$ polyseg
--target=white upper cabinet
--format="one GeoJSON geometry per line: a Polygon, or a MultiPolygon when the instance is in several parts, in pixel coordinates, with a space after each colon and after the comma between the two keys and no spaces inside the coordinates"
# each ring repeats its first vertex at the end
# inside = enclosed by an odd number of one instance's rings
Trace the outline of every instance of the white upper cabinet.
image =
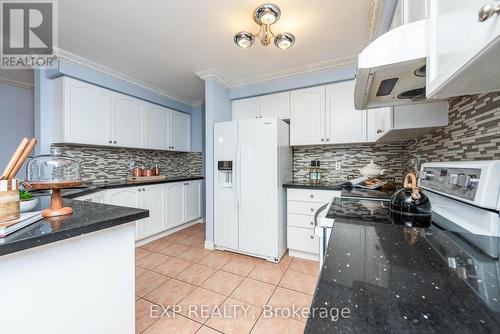
{"type": "Polygon", "coordinates": [[[282,93],[272,94],[261,96],[259,98],[259,116],[264,117],[278,117],[279,119],[286,120],[290,119],[290,92],[284,92],[282,93]]]}
{"type": "Polygon", "coordinates": [[[170,142],[170,146],[172,150],[179,151],[190,151],[190,135],[191,137],[190,128],[190,120],[191,118],[189,114],[181,113],[182,112],[171,111],[170,116],[170,142]]]}
{"type": "Polygon", "coordinates": [[[354,98],[355,81],[345,81],[326,86],[326,136],[325,141],[328,143],[349,143],[366,142],[366,136],[367,132],[366,125],[366,111],[362,110],[356,110],[354,106],[354,98]]]}
{"type": "Polygon", "coordinates": [[[238,100],[234,100],[232,103],[232,120],[236,120],[266,117],[276,117],[283,120],[287,120],[290,119],[290,92],[282,92],[284,93],[279,93],[244,99],[238,100]]]}
{"type": "Polygon", "coordinates": [[[60,77],[52,81],[51,139],[52,143],[67,143],[153,149],[167,150],[190,151],[191,121],[190,115],[179,112],[132,97],[67,77],[60,77]]]}
{"type": "Polygon", "coordinates": [[[126,147],[136,147],[140,148],[145,147],[145,108],[144,103],[137,99],[121,94],[115,93],[113,96],[113,101],[112,105],[114,120],[114,137],[113,144],[126,147]]]}
{"type": "Polygon", "coordinates": [[[256,98],[252,98],[237,100],[232,101],[232,120],[237,120],[253,118],[257,118],[259,115],[259,97],[254,97],[256,98]]]}
{"type": "Polygon", "coordinates": [[[319,86],[310,88],[292,91],[290,94],[291,111],[290,116],[290,145],[312,145],[325,143],[326,138],[325,115],[325,86],[319,86]]]}
{"type": "Polygon", "coordinates": [[[170,145],[169,132],[168,134],[169,129],[170,113],[163,107],[157,105],[149,104],[146,106],[147,116],[147,124],[146,128],[147,140],[147,148],[167,150],[170,149],[170,145]]]}
{"type": "Polygon", "coordinates": [[[500,90],[500,65],[498,67],[500,47],[500,13],[494,14],[494,7],[500,8],[500,1],[488,0],[456,0],[452,1],[437,0],[429,2],[430,14],[428,23],[429,39],[427,62],[427,97],[433,98],[459,96],[500,90]],[[480,22],[480,14],[484,15],[480,22]]]}
{"type": "Polygon", "coordinates": [[[392,129],[392,107],[386,107],[384,108],[377,108],[371,109],[367,111],[367,142],[375,142],[383,136],[387,132],[392,129]]]}
{"type": "Polygon", "coordinates": [[[72,143],[103,145],[112,144],[113,138],[113,121],[111,105],[111,98],[109,94],[101,88],[76,80],[64,77],[54,81],[54,97],[53,102],[56,114],[54,121],[59,122],[59,127],[56,127],[56,132],[58,129],[57,141],[72,143]]]}

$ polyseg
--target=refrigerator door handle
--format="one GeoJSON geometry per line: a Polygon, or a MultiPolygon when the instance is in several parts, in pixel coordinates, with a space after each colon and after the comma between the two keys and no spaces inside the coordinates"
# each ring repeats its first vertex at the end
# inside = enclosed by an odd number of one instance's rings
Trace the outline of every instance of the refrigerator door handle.
{"type": "Polygon", "coordinates": [[[232,185],[233,205],[236,211],[237,209],[238,211],[238,201],[236,189],[237,172],[236,167],[237,169],[237,160],[236,162],[237,156],[237,149],[235,149],[233,157],[233,161],[232,180],[232,185]]]}
{"type": "Polygon", "coordinates": [[[237,196],[238,210],[241,210],[242,206],[241,199],[241,191],[240,187],[241,183],[240,180],[241,172],[241,168],[240,164],[241,160],[241,153],[239,145],[239,141],[237,144],[237,162],[236,167],[237,165],[236,174],[236,183],[237,187],[236,192],[237,196]]]}

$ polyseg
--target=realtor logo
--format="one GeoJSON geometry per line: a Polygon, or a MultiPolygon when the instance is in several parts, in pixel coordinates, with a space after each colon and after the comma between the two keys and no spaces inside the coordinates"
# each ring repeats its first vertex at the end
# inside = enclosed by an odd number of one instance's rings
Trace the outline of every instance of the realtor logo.
{"type": "Polygon", "coordinates": [[[20,1],[1,1],[2,33],[1,51],[2,50],[1,67],[6,68],[31,68],[35,66],[52,66],[55,59],[53,47],[56,37],[55,20],[57,17],[55,9],[56,5],[53,1],[40,1],[32,2],[20,1]]]}

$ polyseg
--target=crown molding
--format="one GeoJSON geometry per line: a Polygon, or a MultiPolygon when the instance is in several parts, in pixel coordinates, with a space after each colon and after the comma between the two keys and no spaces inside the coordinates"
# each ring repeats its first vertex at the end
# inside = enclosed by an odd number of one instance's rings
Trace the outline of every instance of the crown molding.
{"type": "Polygon", "coordinates": [[[372,42],[374,40],[376,31],[382,8],[383,2],[385,0],[371,0],[370,3],[368,22],[367,39],[368,43],[372,42]]]}
{"type": "Polygon", "coordinates": [[[192,106],[195,107],[199,107],[199,106],[203,105],[204,101],[203,99],[199,100],[196,100],[192,102],[192,106]]]}
{"type": "Polygon", "coordinates": [[[209,69],[196,72],[195,74],[203,80],[211,79],[216,81],[222,85],[227,88],[231,88],[231,84],[227,81],[226,81],[218,70],[214,68],[210,69],[209,69]]]}
{"type": "Polygon", "coordinates": [[[34,84],[32,84],[16,80],[8,78],[2,77],[0,75],[0,83],[25,89],[33,90],[34,86],[34,84]]]}
{"type": "Polygon", "coordinates": [[[231,82],[230,88],[239,88],[245,86],[249,86],[266,82],[280,80],[327,70],[329,70],[343,66],[357,64],[357,55],[352,55],[346,57],[331,59],[324,61],[275,72],[265,74],[231,82]]]}
{"type": "Polygon", "coordinates": [[[75,54],[60,48],[56,48],[56,54],[58,58],[65,60],[69,62],[87,67],[110,76],[156,93],[163,96],[189,105],[193,105],[193,101],[176,94],[153,85],[119,71],[113,69],[81,56],[75,54]]]}

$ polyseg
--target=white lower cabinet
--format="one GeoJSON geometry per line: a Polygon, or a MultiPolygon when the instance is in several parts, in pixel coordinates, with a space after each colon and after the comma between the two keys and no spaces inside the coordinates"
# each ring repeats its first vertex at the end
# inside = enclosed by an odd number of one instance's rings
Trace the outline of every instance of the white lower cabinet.
{"type": "Polygon", "coordinates": [[[75,198],[74,199],[74,200],[78,200],[86,202],[91,202],[104,204],[105,202],[105,191],[101,191],[87,195],[82,196],[75,198]]]}
{"type": "Polygon", "coordinates": [[[287,245],[290,255],[302,258],[317,260],[319,259],[319,238],[315,234],[315,215],[318,209],[325,204],[330,202],[335,197],[340,197],[340,191],[299,189],[287,189],[287,245]]]}
{"type": "Polygon", "coordinates": [[[186,182],[181,183],[168,184],[166,188],[167,198],[167,227],[173,227],[182,224],[185,220],[185,204],[186,182]]]}
{"type": "Polygon", "coordinates": [[[111,189],[106,191],[106,204],[145,209],[149,210],[149,217],[136,221],[136,241],[165,231],[171,228],[196,219],[201,218],[201,180],[140,186],[111,189]]]}

